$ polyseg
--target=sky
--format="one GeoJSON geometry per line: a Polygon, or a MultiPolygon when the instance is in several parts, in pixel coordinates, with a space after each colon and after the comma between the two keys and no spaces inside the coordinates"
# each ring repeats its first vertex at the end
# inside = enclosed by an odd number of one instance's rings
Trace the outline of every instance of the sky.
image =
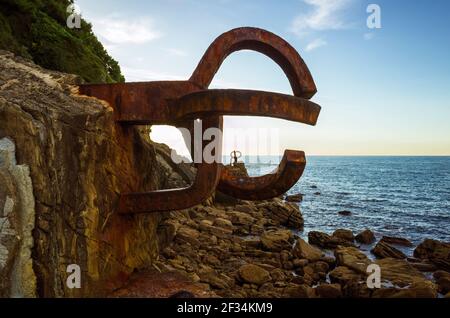
{"type": "MultiPolygon", "coordinates": [[[[283,0],[153,0],[149,1],[127,0],[76,0],[84,18],[93,24],[93,30],[108,51],[119,63],[127,81],[183,80],[189,78],[209,44],[219,35],[235,27],[250,26],[266,29],[284,38],[298,51],[310,69],[319,92],[311,100],[321,105],[322,109],[316,126],[263,117],[225,117],[224,135],[225,141],[224,154],[237,147],[247,155],[280,154],[286,149],[304,150],[308,155],[450,155],[450,0],[400,0],[283,0]],[[240,129],[243,134],[239,141],[248,140],[256,131],[276,139],[268,149],[233,143],[232,132],[240,129]],[[381,28],[370,29],[366,21],[373,12],[367,12],[368,5],[374,3],[380,7],[381,28]]],[[[210,88],[228,88],[253,89],[292,94],[288,80],[277,64],[259,52],[239,51],[225,59],[210,88]]],[[[153,127],[152,138],[156,141],[167,143],[183,154],[187,153],[180,135],[174,127],[153,127]]]]}

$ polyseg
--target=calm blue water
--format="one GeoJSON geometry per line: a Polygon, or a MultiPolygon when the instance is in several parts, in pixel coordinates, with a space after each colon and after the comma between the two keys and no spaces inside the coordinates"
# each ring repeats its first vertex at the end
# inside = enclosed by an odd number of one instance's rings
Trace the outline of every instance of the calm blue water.
{"type": "MultiPolygon", "coordinates": [[[[400,236],[411,239],[415,244],[419,243],[425,238],[433,238],[450,242],[450,157],[340,157],[312,156],[307,158],[307,166],[301,179],[288,193],[304,193],[303,201],[300,205],[305,221],[304,233],[315,230],[331,233],[338,228],[346,228],[357,232],[366,228],[373,230],[378,236],[385,235],[400,236]],[[340,210],[349,210],[353,213],[350,217],[337,215],[340,210]],[[320,195],[314,194],[320,191],[320,195]]],[[[261,157],[260,161],[273,164],[246,163],[250,175],[266,174],[276,168],[279,158],[261,157]]]]}

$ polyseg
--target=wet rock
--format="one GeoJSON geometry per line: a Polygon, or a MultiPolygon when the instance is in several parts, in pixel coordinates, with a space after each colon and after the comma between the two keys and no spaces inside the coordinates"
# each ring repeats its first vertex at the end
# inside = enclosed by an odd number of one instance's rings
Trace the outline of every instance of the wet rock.
{"type": "Polygon", "coordinates": [[[373,291],[372,297],[375,298],[437,298],[437,291],[436,287],[432,282],[428,281],[421,281],[419,282],[415,282],[410,285],[406,288],[400,288],[394,287],[377,289],[373,291]]]}
{"type": "Polygon", "coordinates": [[[264,212],[264,216],[268,219],[273,221],[277,225],[282,225],[298,229],[302,229],[304,222],[299,206],[296,204],[288,202],[284,202],[278,198],[274,199],[261,204],[258,204],[258,208],[264,212]]]}
{"type": "Polygon", "coordinates": [[[310,262],[306,259],[295,259],[294,258],[293,263],[294,268],[297,268],[302,267],[302,268],[308,264],[310,262]]]}
{"type": "Polygon", "coordinates": [[[248,283],[258,285],[258,286],[263,284],[271,280],[271,277],[269,272],[259,266],[251,264],[248,264],[241,266],[238,271],[239,277],[242,281],[248,283]]]}
{"type": "Polygon", "coordinates": [[[369,244],[373,243],[376,239],[374,234],[371,230],[367,229],[356,235],[355,240],[360,243],[365,244],[369,244]]]}
{"type": "Polygon", "coordinates": [[[351,230],[343,229],[338,229],[333,232],[332,236],[335,237],[351,242],[355,241],[354,240],[354,236],[352,231],[351,230]]]}
{"type": "Polygon", "coordinates": [[[200,281],[208,284],[212,287],[218,289],[225,289],[229,288],[232,284],[232,279],[222,273],[220,274],[214,271],[208,271],[200,273],[200,281]]]}
{"type": "Polygon", "coordinates": [[[317,295],[322,298],[338,298],[342,297],[342,293],[341,286],[338,284],[321,284],[315,288],[317,295]]]}
{"type": "Polygon", "coordinates": [[[323,252],[307,243],[307,242],[300,238],[297,241],[295,246],[293,250],[293,255],[298,258],[305,259],[309,261],[313,261],[313,262],[318,260],[322,257],[323,253],[323,252]]]}
{"type": "Polygon", "coordinates": [[[437,267],[432,263],[426,260],[425,260],[421,262],[411,262],[408,258],[408,260],[413,267],[422,272],[433,272],[437,270],[437,267]]]}
{"type": "Polygon", "coordinates": [[[278,268],[276,268],[270,272],[270,277],[271,275],[273,282],[282,281],[286,280],[286,276],[283,270],[278,268]]]}
{"type": "Polygon", "coordinates": [[[443,277],[448,278],[450,279],[450,272],[445,271],[441,270],[439,270],[433,273],[433,277],[437,280],[443,277]]]}
{"type": "Polygon", "coordinates": [[[439,292],[444,295],[450,292],[450,273],[445,271],[439,270],[435,272],[434,271],[433,276],[437,283],[439,287],[439,292]]]}
{"type": "Polygon", "coordinates": [[[331,236],[325,233],[316,231],[312,231],[308,233],[308,242],[311,244],[327,249],[333,249],[340,245],[346,246],[350,246],[354,245],[346,240],[337,237],[331,236]]]}
{"type": "Polygon", "coordinates": [[[352,215],[352,212],[347,210],[342,210],[344,211],[339,211],[338,214],[344,216],[348,216],[352,215]]]}
{"type": "Polygon", "coordinates": [[[315,298],[316,296],[315,290],[309,286],[305,284],[301,284],[303,285],[291,285],[285,288],[283,292],[283,297],[294,298],[315,298]]]}
{"type": "Polygon", "coordinates": [[[412,242],[407,239],[399,237],[385,236],[383,236],[380,241],[380,242],[397,245],[408,247],[412,247],[413,246],[412,242]]]}
{"type": "Polygon", "coordinates": [[[365,275],[367,271],[367,267],[372,263],[365,254],[358,249],[354,247],[344,247],[340,246],[335,250],[334,254],[336,258],[336,262],[337,266],[345,266],[361,274],[365,275]]]}
{"type": "Polygon", "coordinates": [[[107,296],[111,297],[140,298],[142,297],[151,298],[166,298],[183,291],[200,298],[217,297],[217,295],[204,285],[194,282],[186,275],[179,272],[169,272],[161,273],[155,270],[156,271],[147,271],[134,273],[123,287],[119,288],[109,295],[107,296]]]}
{"type": "Polygon", "coordinates": [[[235,228],[230,220],[222,218],[216,218],[214,221],[213,225],[229,230],[233,231],[234,229],[235,228]]]}
{"type": "MultiPolygon", "coordinates": [[[[236,211],[245,213],[250,214],[254,211],[254,208],[252,204],[248,203],[249,204],[243,204],[235,206],[234,209],[236,211]]],[[[247,202],[249,201],[244,201],[247,202]]]]}
{"type": "Polygon", "coordinates": [[[249,226],[255,223],[256,221],[257,220],[247,213],[236,211],[231,211],[227,213],[231,220],[232,224],[237,225],[245,225],[249,226]]]}
{"type": "Polygon", "coordinates": [[[393,284],[399,287],[405,287],[414,283],[425,282],[429,282],[424,275],[405,260],[401,259],[387,258],[376,260],[375,263],[379,265],[381,269],[381,278],[382,282],[389,284],[393,284]]]}
{"type": "Polygon", "coordinates": [[[351,282],[359,282],[364,277],[361,274],[345,266],[339,266],[332,270],[329,274],[329,278],[332,283],[336,283],[342,286],[344,286],[350,283],[351,282]]]}
{"type": "Polygon", "coordinates": [[[450,292],[450,277],[439,277],[441,278],[437,279],[437,284],[439,287],[439,292],[443,294],[450,292]]]}
{"type": "Polygon", "coordinates": [[[430,239],[426,239],[418,245],[414,251],[414,256],[421,259],[428,259],[438,267],[448,271],[450,271],[450,243],[442,242],[435,240],[430,239]]]}
{"type": "Polygon", "coordinates": [[[285,197],[285,200],[288,202],[301,202],[303,199],[303,194],[299,193],[298,194],[288,195],[285,197]]]}
{"type": "Polygon", "coordinates": [[[266,250],[273,251],[279,251],[283,250],[290,249],[292,244],[292,238],[293,238],[291,230],[271,230],[263,233],[261,237],[261,241],[262,245],[266,250]]]}
{"type": "Polygon", "coordinates": [[[229,237],[232,233],[233,231],[230,229],[225,228],[216,226],[213,226],[211,221],[205,220],[199,224],[199,229],[204,232],[208,233],[215,236],[219,238],[225,238],[229,237]]]}
{"type": "Polygon", "coordinates": [[[175,239],[181,242],[185,242],[189,243],[193,245],[199,245],[198,237],[200,236],[200,232],[190,227],[186,226],[181,226],[178,230],[175,239]]]}
{"type": "Polygon", "coordinates": [[[379,241],[376,245],[371,251],[373,254],[379,258],[385,258],[390,257],[395,258],[402,259],[406,258],[406,255],[402,252],[389,244],[382,241],[379,241]]]}
{"type": "Polygon", "coordinates": [[[368,287],[365,279],[358,281],[354,280],[350,281],[342,287],[342,290],[344,297],[349,298],[367,298],[371,297],[372,293],[372,289],[369,289],[368,287]]]}

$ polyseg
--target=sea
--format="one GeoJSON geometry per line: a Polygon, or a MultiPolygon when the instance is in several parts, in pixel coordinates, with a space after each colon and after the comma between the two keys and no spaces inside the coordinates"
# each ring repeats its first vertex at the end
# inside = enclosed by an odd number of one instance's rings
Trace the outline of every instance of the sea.
{"type": "MultiPolygon", "coordinates": [[[[321,231],[331,234],[335,230],[340,228],[352,230],[355,234],[367,228],[372,230],[379,239],[383,235],[404,237],[410,240],[416,245],[427,238],[450,242],[450,157],[386,156],[309,156],[303,175],[294,187],[289,190],[288,194],[303,193],[303,201],[299,203],[305,224],[300,236],[306,236],[309,231],[321,231]],[[339,215],[338,211],[348,210],[352,214],[348,216],[339,215]]],[[[275,156],[244,157],[249,174],[253,176],[269,173],[277,168],[280,158],[275,156]]]]}

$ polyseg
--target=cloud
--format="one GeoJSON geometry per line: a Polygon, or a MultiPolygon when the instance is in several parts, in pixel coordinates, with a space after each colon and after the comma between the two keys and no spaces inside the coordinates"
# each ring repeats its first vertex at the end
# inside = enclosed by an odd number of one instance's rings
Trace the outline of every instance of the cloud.
{"type": "Polygon", "coordinates": [[[151,19],[147,18],[140,18],[131,20],[123,19],[117,16],[112,16],[105,18],[91,19],[93,26],[93,32],[105,40],[107,44],[143,44],[161,37],[163,35],[159,31],[155,30],[151,19]]]}
{"type": "Polygon", "coordinates": [[[291,31],[300,36],[304,36],[312,31],[333,30],[343,29],[348,27],[343,18],[342,12],[353,0],[302,0],[307,4],[314,7],[309,13],[298,15],[292,23],[291,31]]]}
{"type": "Polygon", "coordinates": [[[305,50],[308,51],[308,52],[323,46],[326,46],[327,44],[328,43],[324,40],[320,38],[314,40],[307,45],[305,50]]]}

